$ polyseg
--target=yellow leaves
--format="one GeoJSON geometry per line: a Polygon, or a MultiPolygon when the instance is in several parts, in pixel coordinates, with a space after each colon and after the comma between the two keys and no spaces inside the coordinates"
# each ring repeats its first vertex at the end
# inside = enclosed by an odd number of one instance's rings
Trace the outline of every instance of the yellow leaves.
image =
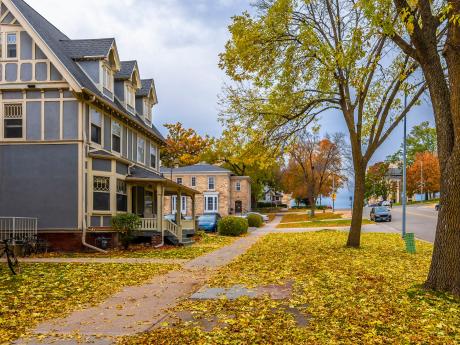
{"type": "Polygon", "coordinates": [[[145,264],[141,265],[119,264],[22,264],[23,270],[22,275],[12,278],[3,263],[0,269],[0,344],[8,343],[21,336],[41,322],[46,320],[64,315],[74,310],[93,304],[97,304],[125,286],[140,284],[150,279],[155,275],[163,273],[176,267],[171,265],[157,265],[145,264]]]}
{"type": "Polygon", "coordinates": [[[460,301],[423,290],[420,285],[426,277],[433,247],[426,243],[417,243],[418,253],[414,255],[405,254],[403,243],[399,235],[381,234],[363,234],[363,247],[359,250],[344,248],[347,232],[322,231],[314,233],[269,235],[254,245],[246,254],[218,272],[210,282],[213,287],[227,287],[242,284],[248,287],[283,284],[290,280],[295,281],[292,299],[285,301],[274,301],[267,298],[253,300],[246,298],[236,300],[186,301],[175,309],[179,311],[191,311],[197,320],[218,320],[218,325],[208,332],[194,324],[183,324],[120,340],[122,344],[318,344],[458,344],[460,340],[460,301]],[[298,327],[294,317],[282,309],[282,305],[296,308],[309,318],[307,327],[298,327]]]}

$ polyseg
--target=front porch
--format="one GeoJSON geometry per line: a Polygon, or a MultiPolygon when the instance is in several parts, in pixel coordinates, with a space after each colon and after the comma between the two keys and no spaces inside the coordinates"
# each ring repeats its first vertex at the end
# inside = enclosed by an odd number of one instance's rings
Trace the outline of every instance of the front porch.
{"type": "Polygon", "coordinates": [[[192,237],[197,230],[196,203],[195,195],[200,193],[199,192],[164,178],[160,180],[156,179],[142,178],[132,176],[127,178],[128,198],[130,202],[130,211],[135,214],[141,217],[141,226],[137,231],[138,237],[152,237],[152,233],[161,234],[162,241],[167,240],[175,245],[185,245],[193,243],[192,237]],[[175,197],[177,201],[177,209],[182,209],[182,200],[190,200],[191,210],[190,215],[179,213],[172,215],[164,215],[164,209],[165,197],[175,197]]]}

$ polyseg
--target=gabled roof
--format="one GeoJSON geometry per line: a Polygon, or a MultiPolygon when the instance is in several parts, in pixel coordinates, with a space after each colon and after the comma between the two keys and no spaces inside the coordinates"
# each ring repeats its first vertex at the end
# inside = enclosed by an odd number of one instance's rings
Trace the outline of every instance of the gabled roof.
{"type": "Polygon", "coordinates": [[[88,39],[70,40],[66,40],[60,41],[66,54],[73,59],[101,58],[108,58],[110,51],[113,46],[115,42],[115,38],[105,38],[101,39],[88,39]]]}
{"type": "Polygon", "coordinates": [[[121,70],[115,75],[115,79],[120,80],[129,80],[137,67],[137,61],[133,60],[134,61],[121,61],[121,70]]]}
{"type": "Polygon", "coordinates": [[[154,79],[143,79],[145,80],[141,80],[142,85],[141,89],[136,92],[136,97],[150,97],[150,93],[153,93],[154,101],[156,105],[158,102],[154,81],[154,79]]]}
{"type": "MultiPolygon", "coordinates": [[[[82,52],[79,53],[75,51],[77,45],[82,45],[83,41],[87,41],[87,45],[89,40],[80,40],[82,42],[78,44],[78,40],[71,40],[63,33],[31,7],[24,0],[6,0],[5,3],[10,1],[22,17],[17,19],[22,26],[25,19],[27,25],[37,34],[54,56],[61,64],[60,66],[55,66],[63,75],[67,75],[72,79],[67,81],[78,90],[75,91],[85,91],[96,96],[104,102],[128,117],[133,119],[145,129],[164,143],[164,139],[156,128],[145,125],[144,121],[138,117],[134,117],[128,113],[124,106],[104,95],[87,75],[79,66],[74,56],[83,55],[82,52]]],[[[104,41],[104,47],[100,50],[105,52],[108,42],[104,41]]],[[[43,52],[48,55],[46,51],[43,52]]]]}
{"type": "MultiPolygon", "coordinates": [[[[175,168],[172,170],[173,174],[182,173],[210,173],[208,172],[215,173],[223,173],[234,174],[229,170],[215,165],[200,163],[199,164],[175,168]]],[[[170,168],[162,167],[160,171],[163,173],[170,173],[171,169],[170,168]]]]}

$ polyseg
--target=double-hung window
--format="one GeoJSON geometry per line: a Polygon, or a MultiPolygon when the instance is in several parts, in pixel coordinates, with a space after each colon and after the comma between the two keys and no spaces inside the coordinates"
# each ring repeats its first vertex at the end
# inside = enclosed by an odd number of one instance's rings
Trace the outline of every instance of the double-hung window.
{"type": "MultiPolygon", "coordinates": [[[[184,196],[182,196],[181,199],[181,213],[184,215],[186,215],[187,211],[187,198],[184,196]]],[[[176,214],[177,212],[177,196],[172,196],[171,203],[172,201],[172,214],[176,214]]]]}
{"type": "Polygon", "coordinates": [[[131,106],[133,109],[135,106],[135,93],[134,88],[130,85],[127,84],[126,87],[126,101],[127,105],[131,106]]]}
{"type": "Polygon", "coordinates": [[[113,75],[111,70],[109,66],[104,66],[103,69],[103,87],[108,90],[108,91],[113,92],[113,75]]]}
{"type": "Polygon", "coordinates": [[[180,177],[179,176],[176,180],[177,183],[182,185],[183,183],[183,179],[180,177]]]}
{"type": "Polygon", "coordinates": [[[210,176],[209,178],[208,176],[208,190],[215,190],[215,178],[214,176],[210,176]]]}
{"type": "Polygon", "coordinates": [[[99,211],[110,211],[110,177],[94,176],[93,185],[93,209],[99,211]]]}
{"type": "Polygon", "coordinates": [[[122,212],[127,212],[127,189],[126,182],[122,180],[117,180],[117,191],[116,195],[117,201],[117,211],[122,212]]]}
{"type": "Polygon", "coordinates": [[[145,118],[146,122],[150,124],[152,120],[152,108],[149,101],[146,98],[144,101],[144,110],[145,118]]]}
{"type": "Polygon", "coordinates": [[[206,195],[204,196],[205,206],[205,213],[213,213],[218,212],[218,196],[216,195],[206,195]]]}
{"type": "Polygon", "coordinates": [[[191,178],[191,187],[196,187],[196,178],[197,177],[193,176],[191,178]]]}
{"type": "Polygon", "coordinates": [[[22,104],[4,104],[4,138],[9,139],[19,139],[23,138],[23,108],[22,104]]]}
{"type": "Polygon", "coordinates": [[[119,153],[121,152],[121,124],[116,121],[112,121],[112,151],[119,153]]]}
{"type": "Polygon", "coordinates": [[[137,161],[140,163],[145,164],[145,140],[142,138],[138,138],[137,143],[137,161]]]}
{"type": "Polygon", "coordinates": [[[91,109],[90,114],[91,120],[90,118],[91,124],[91,141],[94,143],[101,144],[102,142],[102,114],[99,112],[93,109],[91,109]]]}
{"type": "Polygon", "coordinates": [[[237,181],[236,184],[236,188],[235,186],[236,190],[237,191],[241,191],[241,182],[237,181]]]}
{"type": "Polygon", "coordinates": [[[157,169],[157,148],[155,145],[151,145],[150,148],[150,167],[154,169],[157,169]]]}
{"type": "Polygon", "coordinates": [[[15,33],[8,33],[7,36],[7,58],[9,59],[13,59],[17,58],[17,34],[15,33]]]}

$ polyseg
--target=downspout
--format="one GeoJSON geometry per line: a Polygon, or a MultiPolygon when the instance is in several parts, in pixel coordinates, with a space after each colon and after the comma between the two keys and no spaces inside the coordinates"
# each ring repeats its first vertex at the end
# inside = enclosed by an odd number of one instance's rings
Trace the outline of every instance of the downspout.
{"type": "MultiPolygon", "coordinates": [[[[107,254],[107,251],[101,249],[90,244],[86,242],[87,227],[86,214],[87,196],[86,192],[87,180],[87,174],[84,173],[83,176],[82,192],[83,206],[82,229],[83,229],[82,236],[82,242],[83,246],[102,253],[107,254]]],[[[87,151],[86,148],[87,142],[86,131],[83,127],[83,157],[87,157],[86,153],[87,151]]],[[[93,96],[90,102],[93,103],[97,97],[93,96]]],[[[84,116],[84,114],[81,115],[84,116]]],[[[83,121],[84,123],[84,118],[83,121]]],[[[84,124],[87,125],[89,124],[84,124]]]]}

